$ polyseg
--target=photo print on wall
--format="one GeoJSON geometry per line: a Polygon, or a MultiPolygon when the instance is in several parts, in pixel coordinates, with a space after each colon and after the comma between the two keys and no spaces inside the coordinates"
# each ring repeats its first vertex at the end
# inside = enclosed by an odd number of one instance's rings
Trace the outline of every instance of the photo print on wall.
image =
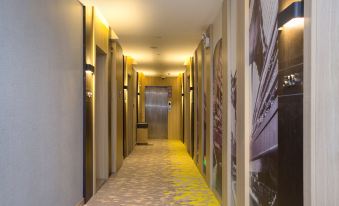
{"type": "MultiPolygon", "coordinates": [[[[207,84],[207,80],[206,75],[204,75],[204,91],[203,106],[204,110],[203,129],[203,173],[206,174],[207,164],[207,119],[208,115],[207,110],[207,98],[206,100],[207,94],[206,96],[207,90],[206,86],[207,84]]],[[[203,73],[206,74],[205,72],[203,73]]]]}
{"type": "Polygon", "coordinates": [[[277,19],[278,14],[279,0],[250,0],[249,56],[250,72],[251,83],[250,84],[251,119],[250,156],[250,206],[271,206],[278,205],[278,111],[278,100],[277,95],[278,77],[278,53],[277,40],[278,36],[277,19]]]}
{"type": "Polygon", "coordinates": [[[213,186],[216,192],[221,196],[222,192],[222,101],[223,95],[222,86],[223,82],[222,69],[222,40],[219,40],[216,46],[214,51],[213,62],[213,177],[213,186]]]}
{"type": "Polygon", "coordinates": [[[236,67],[232,67],[230,73],[230,80],[231,84],[230,89],[229,95],[230,93],[229,104],[229,113],[231,142],[231,204],[234,206],[236,205],[236,192],[237,172],[237,158],[236,154],[237,140],[237,131],[236,133],[237,125],[237,121],[236,117],[237,111],[237,74],[236,67]]]}

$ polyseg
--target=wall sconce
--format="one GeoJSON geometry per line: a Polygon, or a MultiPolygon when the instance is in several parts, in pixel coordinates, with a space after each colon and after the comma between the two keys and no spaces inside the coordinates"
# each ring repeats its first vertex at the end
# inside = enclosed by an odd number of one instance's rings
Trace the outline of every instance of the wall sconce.
{"type": "Polygon", "coordinates": [[[128,88],[128,86],[124,85],[123,88],[125,90],[129,89],[128,88]]]}
{"type": "Polygon", "coordinates": [[[137,95],[140,96],[140,93],[138,91],[137,95]]]}
{"type": "Polygon", "coordinates": [[[194,87],[190,87],[190,90],[193,91],[194,89],[194,87]]]}
{"type": "Polygon", "coordinates": [[[90,64],[86,64],[85,72],[91,74],[95,73],[94,72],[94,66],[90,64]]]}
{"type": "Polygon", "coordinates": [[[283,30],[284,27],[292,27],[296,25],[300,25],[304,23],[304,2],[302,1],[298,1],[289,5],[289,6],[279,13],[278,20],[278,26],[279,30],[283,30]]]}
{"type": "Polygon", "coordinates": [[[88,98],[92,98],[93,94],[91,91],[86,91],[86,95],[88,98]]]}

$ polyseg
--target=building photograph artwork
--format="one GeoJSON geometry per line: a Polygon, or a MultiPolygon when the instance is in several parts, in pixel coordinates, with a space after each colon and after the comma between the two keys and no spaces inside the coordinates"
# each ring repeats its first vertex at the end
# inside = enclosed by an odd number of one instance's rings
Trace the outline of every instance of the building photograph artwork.
{"type": "Polygon", "coordinates": [[[237,171],[237,157],[236,153],[237,141],[237,117],[236,119],[237,111],[237,72],[235,68],[230,69],[232,70],[230,75],[231,85],[229,95],[230,93],[229,104],[229,113],[230,124],[231,146],[231,204],[234,206],[236,205],[236,200],[237,196],[236,193],[237,171]]]}
{"type": "Polygon", "coordinates": [[[222,191],[222,102],[223,94],[222,87],[223,83],[222,68],[222,40],[219,40],[215,48],[213,59],[213,185],[215,190],[221,195],[222,191]]]}
{"type": "Polygon", "coordinates": [[[271,206],[278,205],[278,155],[278,100],[277,96],[278,52],[277,42],[278,34],[277,21],[279,2],[278,0],[268,0],[264,1],[258,0],[250,0],[250,7],[249,49],[250,71],[250,98],[251,105],[250,114],[251,118],[250,147],[250,206],[271,206]]]}

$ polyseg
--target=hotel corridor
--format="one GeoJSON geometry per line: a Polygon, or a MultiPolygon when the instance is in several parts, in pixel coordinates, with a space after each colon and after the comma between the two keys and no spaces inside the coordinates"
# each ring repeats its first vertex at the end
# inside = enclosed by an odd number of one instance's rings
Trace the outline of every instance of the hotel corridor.
{"type": "Polygon", "coordinates": [[[107,182],[94,196],[88,203],[87,206],[103,206],[114,205],[127,206],[138,205],[146,206],[185,205],[219,205],[218,201],[208,187],[205,181],[198,171],[193,161],[185,150],[185,146],[179,141],[175,140],[151,140],[147,146],[136,146],[132,153],[124,162],[122,167],[116,176],[110,178],[107,182]]]}
{"type": "Polygon", "coordinates": [[[0,206],[249,206],[339,206],[339,0],[34,0],[0,0],[0,206]]]}

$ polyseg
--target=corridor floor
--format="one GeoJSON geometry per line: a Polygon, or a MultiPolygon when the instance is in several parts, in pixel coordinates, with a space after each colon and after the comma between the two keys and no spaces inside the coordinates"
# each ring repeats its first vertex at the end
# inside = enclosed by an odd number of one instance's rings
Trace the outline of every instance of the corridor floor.
{"type": "Polygon", "coordinates": [[[130,156],[124,160],[124,164],[116,176],[110,178],[88,203],[87,206],[156,206],[179,205],[191,205],[206,206],[219,205],[214,195],[210,190],[185,149],[184,145],[180,141],[170,140],[152,140],[148,146],[136,146],[134,150],[130,156]]]}

